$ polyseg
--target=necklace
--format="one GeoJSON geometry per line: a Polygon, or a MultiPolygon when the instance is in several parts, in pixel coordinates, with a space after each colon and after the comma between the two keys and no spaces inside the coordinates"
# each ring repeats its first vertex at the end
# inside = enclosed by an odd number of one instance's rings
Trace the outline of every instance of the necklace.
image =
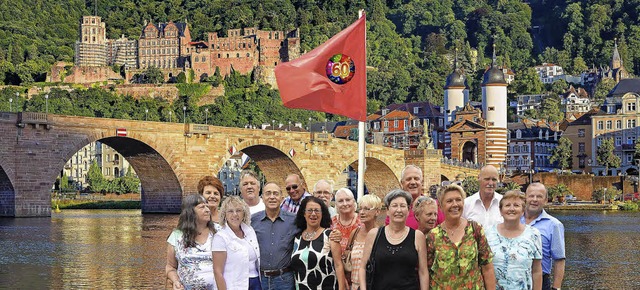
{"type": "Polygon", "coordinates": [[[356,217],[356,215],[354,215],[349,222],[350,223],[344,224],[339,218],[338,220],[341,226],[345,227],[351,225],[356,217]]]}
{"type": "Polygon", "coordinates": [[[407,236],[409,231],[408,232],[407,227],[405,227],[402,232],[401,236],[397,238],[393,238],[391,234],[392,234],[392,232],[390,228],[389,230],[389,234],[387,238],[389,241],[394,243],[403,241],[406,237],[407,236]]]}
{"type": "Polygon", "coordinates": [[[318,230],[318,229],[322,229],[320,227],[312,232],[307,231],[302,234],[303,238],[303,239],[308,240],[312,240],[315,236],[318,230]]]}
{"type": "Polygon", "coordinates": [[[445,227],[445,223],[443,221],[442,225],[446,232],[450,235],[451,235],[451,236],[455,234],[460,227],[462,223],[460,223],[456,226],[455,230],[454,228],[453,230],[446,226],[445,227]]]}

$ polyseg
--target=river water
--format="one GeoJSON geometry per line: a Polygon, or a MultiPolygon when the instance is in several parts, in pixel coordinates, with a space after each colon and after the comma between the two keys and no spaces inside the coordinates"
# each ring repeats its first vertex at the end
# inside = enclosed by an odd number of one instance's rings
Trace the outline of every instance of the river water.
{"type": "MultiPolygon", "coordinates": [[[[178,215],[142,215],[139,210],[66,210],[49,218],[0,218],[0,289],[165,289],[164,269],[166,253],[166,238],[177,222],[178,215]]],[[[566,233],[567,262],[566,277],[563,289],[640,289],[640,212],[555,211],[550,213],[564,222],[566,233]]]]}

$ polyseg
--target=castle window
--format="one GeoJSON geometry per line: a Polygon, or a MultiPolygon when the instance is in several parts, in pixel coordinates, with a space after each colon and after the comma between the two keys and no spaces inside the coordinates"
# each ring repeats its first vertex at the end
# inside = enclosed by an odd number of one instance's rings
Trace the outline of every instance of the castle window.
{"type": "Polygon", "coordinates": [[[199,57],[197,56],[196,55],[194,62],[198,62],[199,61],[199,57]]]}
{"type": "Polygon", "coordinates": [[[227,58],[229,58],[229,54],[227,52],[226,57],[227,58]]]}
{"type": "Polygon", "coordinates": [[[237,58],[240,58],[240,54],[238,52],[236,55],[237,58]]]}
{"type": "Polygon", "coordinates": [[[222,56],[219,54],[217,54],[217,58],[220,58],[222,56]]]}
{"type": "Polygon", "coordinates": [[[247,52],[246,57],[250,57],[250,53],[248,53],[247,52]]]}
{"type": "Polygon", "coordinates": [[[491,106],[493,107],[488,107],[488,111],[495,111],[495,107],[491,106]]]}
{"type": "Polygon", "coordinates": [[[202,58],[202,62],[206,62],[206,57],[203,56],[202,58]]]}

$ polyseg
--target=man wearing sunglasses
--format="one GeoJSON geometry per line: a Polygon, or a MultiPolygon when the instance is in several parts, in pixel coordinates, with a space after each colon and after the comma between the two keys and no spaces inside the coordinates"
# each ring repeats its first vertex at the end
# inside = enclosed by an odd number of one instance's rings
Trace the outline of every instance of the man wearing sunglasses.
{"type": "Polygon", "coordinates": [[[285,180],[285,189],[289,196],[282,202],[281,206],[281,210],[296,214],[299,208],[301,201],[305,198],[312,195],[306,191],[306,190],[303,186],[303,182],[298,174],[289,174],[285,180]]]}

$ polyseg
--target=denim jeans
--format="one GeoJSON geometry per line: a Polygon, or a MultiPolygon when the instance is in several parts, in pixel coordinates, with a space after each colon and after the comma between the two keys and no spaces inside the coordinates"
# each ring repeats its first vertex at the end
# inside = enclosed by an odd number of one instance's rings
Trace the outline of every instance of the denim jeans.
{"type": "Polygon", "coordinates": [[[258,277],[252,277],[254,278],[249,278],[249,285],[248,290],[262,290],[261,287],[260,278],[258,277]]]}
{"type": "Polygon", "coordinates": [[[268,277],[261,275],[262,290],[293,290],[295,285],[294,280],[293,272],[286,272],[279,276],[272,277],[268,277]]]}

